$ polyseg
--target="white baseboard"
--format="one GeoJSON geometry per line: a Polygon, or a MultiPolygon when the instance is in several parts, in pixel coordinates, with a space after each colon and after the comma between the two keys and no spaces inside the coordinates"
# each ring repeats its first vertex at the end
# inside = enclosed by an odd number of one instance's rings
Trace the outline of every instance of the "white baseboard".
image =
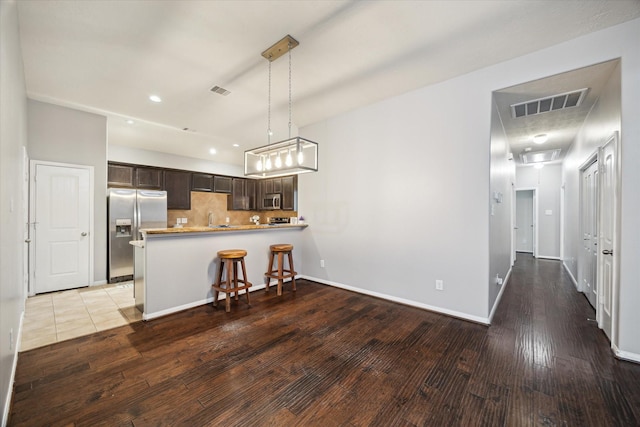
{"type": "Polygon", "coordinates": [[[545,259],[556,260],[562,261],[562,259],[560,257],[556,256],[549,256],[543,255],[539,255],[535,258],[541,259],[545,259]]]}
{"type": "Polygon", "coordinates": [[[612,349],[616,357],[623,360],[632,362],[636,363],[640,363],[640,354],[638,354],[630,352],[620,350],[616,345],[612,345],[612,349]]]}
{"type": "Polygon", "coordinates": [[[563,265],[566,271],[570,277],[575,286],[578,291],[581,291],[577,281],[570,270],[566,263],[563,260],[563,265]]]}
{"type": "Polygon", "coordinates": [[[8,422],[8,417],[12,399],[13,391],[13,387],[15,379],[15,375],[17,367],[18,357],[19,350],[21,345],[21,340],[23,327],[23,323],[25,311],[23,310],[20,318],[19,325],[16,337],[16,340],[14,348],[13,361],[12,365],[10,378],[8,384],[9,388],[6,395],[7,397],[4,404],[4,408],[2,418],[2,426],[6,426],[8,422]]]}
{"type": "MultiPolygon", "coordinates": [[[[150,313],[143,313],[142,319],[145,321],[154,319],[186,310],[195,307],[208,304],[213,302],[213,298],[212,296],[205,299],[174,307],[168,309],[150,313]]],[[[251,292],[267,288],[263,282],[262,284],[254,285],[248,290],[251,292]]],[[[273,280],[269,282],[270,287],[277,286],[277,280],[273,280]]],[[[224,294],[219,294],[218,299],[219,301],[225,298],[224,294]]],[[[247,291],[242,289],[238,294],[242,295],[247,291]]],[[[296,279],[300,277],[301,278],[303,276],[296,276],[296,279]]]]}
{"type": "Polygon", "coordinates": [[[501,300],[502,296],[507,284],[510,277],[512,271],[512,267],[510,267],[503,281],[503,285],[502,285],[499,293],[494,303],[488,319],[490,325],[490,323],[491,323],[496,310],[501,300]]]}
{"type": "Polygon", "coordinates": [[[309,280],[335,287],[371,296],[405,305],[423,309],[458,318],[469,321],[486,325],[490,324],[489,319],[484,317],[470,315],[468,314],[426,304],[389,295],[371,291],[339,283],[313,277],[309,276],[301,275],[300,278],[309,280]]]}
{"type": "Polygon", "coordinates": [[[89,286],[97,286],[104,285],[108,283],[107,280],[98,280],[100,281],[95,281],[89,286]]]}

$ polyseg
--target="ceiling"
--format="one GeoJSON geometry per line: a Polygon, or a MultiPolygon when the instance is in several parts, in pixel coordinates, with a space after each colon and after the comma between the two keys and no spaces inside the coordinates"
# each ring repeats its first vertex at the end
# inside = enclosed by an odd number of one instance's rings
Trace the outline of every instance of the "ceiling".
{"type": "MultiPolygon", "coordinates": [[[[35,99],[107,115],[109,143],[241,165],[243,150],[267,143],[268,63],[260,53],[289,33],[301,43],[292,51],[293,89],[293,128],[302,127],[362,106],[550,46],[578,36],[640,17],[639,0],[495,1],[82,1],[18,0],[20,32],[28,97],[35,99]],[[209,91],[215,84],[231,91],[227,97],[209,91]],[[148,98],[152,93],[161,96],[163,103],[153,103],[148,98]]],[[[288,66],[286,56],[273,62],[272,97],[272,142],[287,138],[288,66]]],[[[520,138],[525,138],[525,129],[513,130],[520,138]]],[[[517,95],[504,91],[505,99],[517,95]]],[[[520,88],[523,95],[530,88],[520,88]]]]}
{"type": "Polygon", "coordinates": [[[516,165],[522,165],[522,154],[527,153],[532,154],[559,149],[560,153],[555,161],[545,163],[561,162],[607,82],[618,65],[619,59],[606,62],[567,72],[511,87],[494,92],[494,100],[497,106],[505,132],[507,136],[516,165]],[[574,107],[522,117],[513,117],[511,105],[580,90],[588,89],[581,103],[574,107]],[[548,140],[540,145],[533,142],[533,136],[543,134],[548,135],[548,140]]]}

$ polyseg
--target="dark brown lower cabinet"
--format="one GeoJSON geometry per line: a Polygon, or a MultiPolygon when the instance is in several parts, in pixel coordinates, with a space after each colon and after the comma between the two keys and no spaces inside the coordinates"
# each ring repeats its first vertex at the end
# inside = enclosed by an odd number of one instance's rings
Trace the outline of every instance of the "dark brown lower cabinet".
{"type": "Polygon", "coordinates": [[[165,170],[164,175],[164,188],[167,192],[167,209],[189,210],[191,207],[191,199],[190,195],[191,185],[191,173],[184,171],[165,170]]]}

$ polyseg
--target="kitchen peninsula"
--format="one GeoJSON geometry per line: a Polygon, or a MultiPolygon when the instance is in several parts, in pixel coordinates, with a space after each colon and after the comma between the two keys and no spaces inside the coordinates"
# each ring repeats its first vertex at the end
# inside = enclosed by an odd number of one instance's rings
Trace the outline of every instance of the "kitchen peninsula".
{"type": "Polygon", "coordinates": [[[303,233],[307,224],[281,224],[277,225],[242,225],[226,227],[192,227],[143,230],[143,240],[129,242],[135,247],[135,268],[134,289],[136,304],[143,312],[143,320],[148,320],[200,305],[213,302],[212,284],[218,267],[217,251],[225,249],[246,249],[248,254],[245,258],[248,280],[253,284],[251,292],[265,287],[264,273],[268,263],[269,245],[279,243],[289,243],[294,245],[294,263],[301,272],[301,254],[303,233]]]}

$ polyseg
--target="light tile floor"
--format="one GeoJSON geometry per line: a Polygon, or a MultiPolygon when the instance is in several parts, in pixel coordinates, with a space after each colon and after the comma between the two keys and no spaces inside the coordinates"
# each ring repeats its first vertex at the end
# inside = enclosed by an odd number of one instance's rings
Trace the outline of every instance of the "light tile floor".
{"type": "Polygon", "coordinates": [[[123,283],[76,289],[33,296],[27,298],[20,351],[25,351],[57,342],[128,324],[142,319],[142,314],[135,306],[133,295],[133,282],[123,282],[123,283]]]}

